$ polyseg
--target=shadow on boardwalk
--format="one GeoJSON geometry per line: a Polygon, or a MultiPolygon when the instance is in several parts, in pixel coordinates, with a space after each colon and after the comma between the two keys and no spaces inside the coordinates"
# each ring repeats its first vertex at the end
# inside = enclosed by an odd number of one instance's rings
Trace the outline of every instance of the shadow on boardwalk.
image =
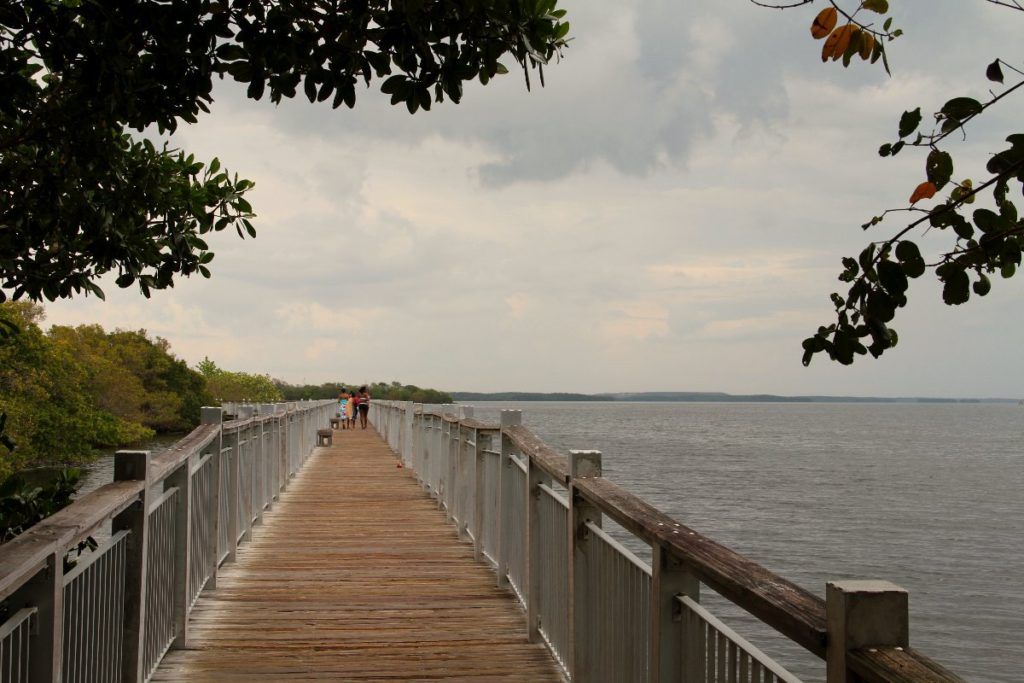
{"type": "Polygon", "coordinates": [[[407,470],[396,468],[396,459],[371,429],[335,432],[334,447],[318,449],[254,533],[253,541],[239,548],[237,562],[220,568],[217,589],[203,594],[192,615],[188,648],[167,654],[151,681],[412,680],[492,680],[561,681],[555,665],[544,647],[526,642],[523,614],[510,595],[496,588],[493,574],[473,560],[472,547],[458,541],[453,528],[407,470]]]}

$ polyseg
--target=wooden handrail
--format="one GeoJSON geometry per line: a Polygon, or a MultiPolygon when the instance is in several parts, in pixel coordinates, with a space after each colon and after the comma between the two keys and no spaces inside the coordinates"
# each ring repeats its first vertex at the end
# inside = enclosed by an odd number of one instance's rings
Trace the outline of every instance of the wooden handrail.
{"type": "Polygon", "coordinates": [[[93,533],[98,527],[118,514],[136,501],[143,488],[143,483],[134,481],[120,481],[105,485],[38,523],[20,535],[3,545],[0,555],[0,599],[5,598],[19,588],[25,580],[45,564],[48,558],[56,553],[62,553],[93,533]]]}
{"type": "Polygon", "coordinates": [[[460,425],[471,429],[484,430],[497,430],[501,428],[495,423],[488,423],[472,418],[463,418],[460,425]]]}
{"type": "Polygon", "coordinates": [[[528,457],[543,471],[564,486],[569,482],[569,467],[567,458],[544,442],[533,432],[527,427],[519,425],[509,427],[505,427],[502,431],[523,454],[528,457]]]}
{"type": "Polygon", "coordinates": [[[824,600],[736,552],[680,523],[630,492],[603,477],[573,479],[572,486],[590,502],[634,535],[651,545],[658,544],[667,549],[703,582],[728,599],[818,656],[825,656],[826,640],[825,604],[824,600]]]}

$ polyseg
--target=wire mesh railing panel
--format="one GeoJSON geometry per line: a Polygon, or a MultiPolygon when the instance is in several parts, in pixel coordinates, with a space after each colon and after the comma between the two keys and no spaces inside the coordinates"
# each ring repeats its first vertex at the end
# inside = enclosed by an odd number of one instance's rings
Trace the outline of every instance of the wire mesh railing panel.
{"type": "Polygon", "coordinates": [[[0,683],[28,683],[31,679],[31,663],[30,656],[32,639],[37,635],[38,612],[36,608],[30,607],[19,610],[0,626],[0,683]]]}
{"type": "Polygon", "coordinates": [[[568,548],[569,506],[566,497],[542,483],[538,500],[537,519],[540,553],[538,564],[540,595],[538,600],[539,614],[539,629],[553,655],[564,669],[568,669],[569,646],[570,642],[568,602],[569,585],[568,574],[568,548]]]}
{"type": "Polygon", "coordinates": [[[164,493],[160,500],[150,509],[147,545],[147,571],[146,580],[145,633],[142,657],[144,674],[147,678],[152,673],[175,638],[175,610],[174,606],[175,578],[176,507],[179,488],[172,488],[164,493]]]}
{"type": "Polygon", "coordinates": [[[683,639],[681,648],[687,680],[697,683],[717,683],[722,680],[731,683],[802,683],[799,679],[760,650],[741,637],[721,621],[689,597],[682,596],[677,599],[681,608],[683,639]]]}
{"type": "Polygon", "coordinates": [[[500,515],[499,517],[500,453],[489,450],[484,450],[482,459],[483,467],[483,512],[484,516],[481,527],[483,536],[481,540],[484,555],[493,563],[497,565],[497,546],[499,531],[500,515]]]}
{"type": "Polygon", "coordinates": [[[502,499],[508,502],[504,512],[504,523],[502,544],[508,573],[507,577],[511,586],[525,606],[527,597],[526,574],[527,550],[526,543],[527,505],[527,475],[523,461],[511,455],[509,465],[505,472],[509,476],[503,477],[506,484],[502,499]]]}
{"type": "Polygon", "coordinates": [[[600,681],[648,681],[648,665],[647,661],[650,599],[650,568],[632,553],[592,522],[586,522],[588,537],[585,550],[587,592],[587,605],[586,632],[582,638],[577,637],[577,647],[582,647],[591,670],[600,681]]]}
{"type": "Polygon", "coordinates": [[[214,485],[213,476],[214,470],[213,455],[208,455],[201,459],[192,477],[192,497],[190,503],[190,522],[189,591],[189,606],[194,605],[211,574],[214,564],[214,559],[211,554],[215,522],[214,495],[214,485]]]}
{"type": "Polygon", "coordinates": [[[62,680],[66,683],[113,683],[122,679],[121,665],[123,648],[124,594],[128,530],[124,530],[114,535],[108,543],[88,556],[80,559],[78,564],[64,576],[63,601],[62,680]]]}

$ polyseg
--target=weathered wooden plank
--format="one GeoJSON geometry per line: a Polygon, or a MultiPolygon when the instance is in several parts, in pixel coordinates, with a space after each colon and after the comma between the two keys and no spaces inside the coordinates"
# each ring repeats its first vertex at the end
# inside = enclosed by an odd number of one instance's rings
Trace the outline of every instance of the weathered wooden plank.
{"type": "Polygon", "coordinates": [[[203,594],[192,612],[189,648],[168,653],[151,681],[421,680],[426,679],[560,681],[558,669],[543,646],[527,643],[522,613],[508,592],[497,588],[488,569],[474,561],[472,547],[459,541],[453,528],[444,523],[444,515],[406,469],[396,468],[394,454],[369,430],[337,432],[332,447],[319,449],[255,530],[253,541],[238,548],[237,561],[219,568],[217,589],[203,594]]]}
{"type": "Polygon", "coordinates": [[[473,418],[463,418],[460,420],[461,425],[472,429],[486,429],[495,430],[499,429],[499,425],[496,423],[489,423],[473,418]]]}
{"type": "Polygon", "coordinates": [[[567,483],[569,470],[568,461],[566,457],[545,443],[527,427],[519,425],[502,428],[503,432],[524,455],[528,455],[543,471],[563,485],[567,483]]]}
{"type": "Polygon", "coordinates": [[[815,654],[824,657],[826,641],[826,625],[824,600],[719,543],[683,525],[633,494],[604,478],[586,478],[574,481],[574,485],[583,495],[630,532],[650,543],[660,543],[705,583],[724,596],[815,654]]]}
{"type": "Polygon", "coordinates": [[[910,648],[882,647],[873,647],[850,652],[847,656],[847,660],[855,672],[867,683],[963,683],[963,679],[936,662],[910,648]]]}

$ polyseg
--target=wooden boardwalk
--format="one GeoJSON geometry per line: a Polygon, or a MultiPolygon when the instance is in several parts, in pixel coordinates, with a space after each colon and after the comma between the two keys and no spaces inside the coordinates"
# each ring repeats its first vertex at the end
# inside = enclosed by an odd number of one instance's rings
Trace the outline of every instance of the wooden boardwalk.
{"type": "Polygon", "coordinates": [[[511,595],[495,587],[495,574],[473,560],[472,547],[459,541],[444,515],[407,470],[396,468],[396,459],[372,429],[336,432],[332,448],[319,448],[254,532],[252,542],[239,547],[237,562],[221,567],[217,590],[204,592],[192,614],[188,648],[169,652],[151,681],[277,681],[310,680],[365,681],[426,680],[562,681],[545,647],[527,643],[523,614],[511,595]]]}

